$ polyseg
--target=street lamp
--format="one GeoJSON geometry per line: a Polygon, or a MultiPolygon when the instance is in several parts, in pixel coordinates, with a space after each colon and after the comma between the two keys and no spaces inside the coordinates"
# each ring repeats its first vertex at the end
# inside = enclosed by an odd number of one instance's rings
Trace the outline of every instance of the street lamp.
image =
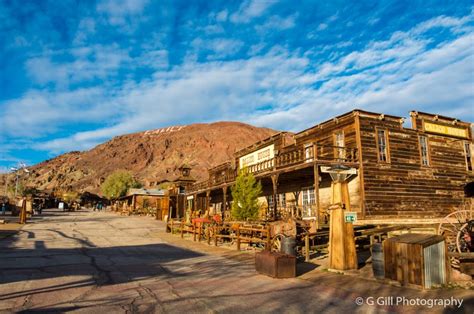
{"type": "Polygon", "coordinates": [[[20,175],[20,170],[22,170],[27,174],[31,173],[30,172],[26,167],[26,164],[22,163],[19,163],[19,168],[13,167],[10,168],[11,170],[15,172],[16,176],[15,192],[14,196],[17,197],[18,189],[19,178],[21,174],[20,175]]]}
{"type": "Polygon", "coordinates": [[[329,265],[329,268],[338,270],[357,269],[357,257],[355,247],[355,242],[352,221],[346,221],[346,213],[351,211],[348,183],[348,179],[353,175],[357,174],[357,169],[341,164],[328,167],[321,167],[321,171],[330,175],[332,180],[331,186],[332,194],[332,204],[329,209],[330,213],[329,265]]]}

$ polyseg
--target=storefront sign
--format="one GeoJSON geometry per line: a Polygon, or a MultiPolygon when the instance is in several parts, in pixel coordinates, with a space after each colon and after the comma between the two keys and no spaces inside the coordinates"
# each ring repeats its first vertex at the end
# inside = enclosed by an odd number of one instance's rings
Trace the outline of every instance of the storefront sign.
{"type": "Polygon", "coordinates": [[[427,133],[428,132],[458,137],[467,138],[469,137],[468,129],[456,127],[439,124],[428,122],[424,122],[424,129],[427,133]]]}
{"type": "Polygon", "coordinates": [[[268,146],[244,156],[239,159],[239,166],[240,170],[241,168],[257,164],[264,161],[269,160],[274,158],[274,144],[268,146]]]}

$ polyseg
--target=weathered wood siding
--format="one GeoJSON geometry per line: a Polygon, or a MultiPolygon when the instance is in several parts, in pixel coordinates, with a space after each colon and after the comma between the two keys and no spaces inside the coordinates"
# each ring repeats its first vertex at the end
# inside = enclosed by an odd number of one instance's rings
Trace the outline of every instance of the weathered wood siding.
{"type": "MultiPolygon", "coordinates": [[[[318,145],[318,157],[323,158],[327,157],[331,158],[335,158],[335,149],[331,147],[335,145],[335,134],[342,131],[344,134],[344,146],[347,148],[357,148],[356,132],[356,128],[354,115],[350,115],[340,119],[334,119],[321,125],[321,127],[317,126],[300,133],[296,137],[296,145],[303,147],[308,144],[315,143],[318,145]]],[[[321,210],[326,210],[331,204],[331,180],[328,174],[321,175],[322,180],[319,186],[319,204],[321,210]]],[[[352,211],[361,212],[360,199],[361,198],[359,177],[357,176],[349,181],[349,190],[351,206],[352,211]]]]}
{"type": "Polygon", "coordinates": [[[405,217],[410,218],[435,218],[444,216],[453,211],[464,207],[463,186],[468,182],[473,180],[472,173],[467,172],[463,145],[461,141],[445,136],[426,134],[417,130],[403,128],[400,121],[393,119],[379,119],[372,117],[360,116],[360,125],[361,143],[365,197],[364,202],[364,211],[366,219],[375,218],[405,217]],[[388,141],[390,160],[387,164],[378,160],[376,141],[376,128],[386,129],[388,133],[388,141]],[[428,140],[431,165],[422,167],[419,144],[419,135],[426,135],[428,140]]]}

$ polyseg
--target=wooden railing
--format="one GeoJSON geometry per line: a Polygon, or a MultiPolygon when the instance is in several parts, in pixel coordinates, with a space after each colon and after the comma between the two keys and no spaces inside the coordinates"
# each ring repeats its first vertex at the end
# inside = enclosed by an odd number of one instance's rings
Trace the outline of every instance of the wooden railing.
{"type": "Polygon", "coordinates": [[[218,175],[214,174],[209,180],[209,184],[212,186],[214,186],[219,185],[225,183],[232,182],[234,181],[236,177],[236,173],[232,170],[230,171],[225,171],[223,175],[218,175]]]}
{"type": "Polygon", "coordinates": [[[227,243],[231,245],[235,244],[236,250],[241,250],[241,244],[246,243],[250,245],[254,244],[263,248],[269,248],[271,244],[271,229],[269,225],[255,226],[239,223],[228,223],[220,224],[201,222],[187,223],[183,221],[174,221],[172,220],[167,223],[167,229],[173,234],[180,234],[181,238],[184,238],[185,234],[191,235],[194,241],[204,241],[209,244],[213,243],[215,245],[227,243]]]}
{"type": "MultiPolygon", "coordinates": [[[[254,174],[258,174],[283,168],[315,161],[322,161],[342,163],[357,163],[358,159],[357,148],[351,147],[345,147],[311,144],[304,147],[298,147],[288,151],[283,151],[275,157],[247,167],[248,171],[254,174]]],[[[237,175],[238,169],[227,169],[223,175],[213,174],[210,180],[199,182],[193,185],[189,190],[190,193],[204,190],[214,186],[226,183],[230,183],[234,181],[237,175]]]]}

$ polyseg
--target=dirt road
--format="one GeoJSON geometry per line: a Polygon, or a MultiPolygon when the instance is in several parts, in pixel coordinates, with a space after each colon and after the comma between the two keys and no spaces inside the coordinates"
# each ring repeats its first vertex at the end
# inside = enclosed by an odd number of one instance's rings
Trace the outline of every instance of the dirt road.
{"type": "Polygon", "coordinates": [[[176,313],[207,313],[211,312],[228,313],[282,313],[417,312],[458,312],[473,313],[474,292],[464,290],[438,290],[427,292],[385,285],[372,281],[327,272],[311,271],[294,279],[274,279],[255,273],[251,255],[194,243],[165,233],[164,224],[147,217],[125,217],[111,213],[82,211],[67,213],[46,210],[42,217],[25,226],[19,234],[0,240],[0,312],[60,312],[107,313],[141,312],[176,313]],[[462,299],[462,307],[435,306],[431,300],[447,300],[462,299]],[[402,298],[406,299],[387,299],[387,297],[402,298]]]}

